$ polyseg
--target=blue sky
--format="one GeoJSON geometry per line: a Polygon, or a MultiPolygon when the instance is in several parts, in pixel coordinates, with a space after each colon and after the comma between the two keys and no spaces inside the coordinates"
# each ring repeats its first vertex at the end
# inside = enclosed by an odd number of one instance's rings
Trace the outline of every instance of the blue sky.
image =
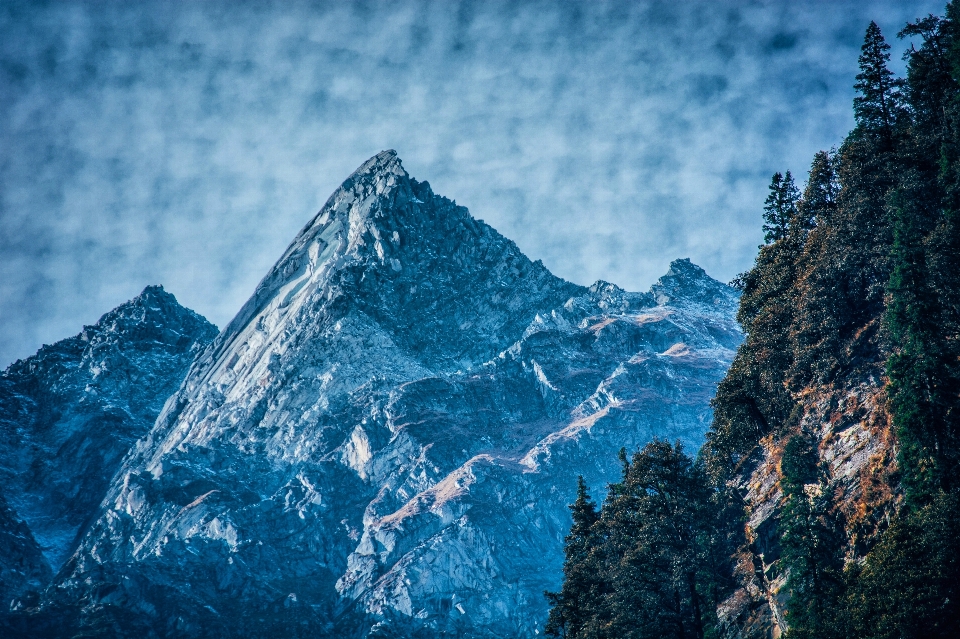
{"type": "Polygon", "coordinates": [[[583,285],[602,278],[632,290],[645,290],[676,257],[688,257],[724,281],[750,266],[762,236],[760,213],[771,173],[789,169],[802,180],[815,151],[837,145],[853,125],[851,105],[860,43],[869,20],[876,20],[894,48],[893,67],[901,73],[904,44],[894,36],[907,20],[942,11],[943,3],[905,0],[759,1],[422,2],[19,2],[0,2],[0,367],[70,334],[156,282],[220,326],[226,324],[303,224],[357,165],[381,149],[396,148],[410,173],[471,210],[557,274],[583,285]]]}

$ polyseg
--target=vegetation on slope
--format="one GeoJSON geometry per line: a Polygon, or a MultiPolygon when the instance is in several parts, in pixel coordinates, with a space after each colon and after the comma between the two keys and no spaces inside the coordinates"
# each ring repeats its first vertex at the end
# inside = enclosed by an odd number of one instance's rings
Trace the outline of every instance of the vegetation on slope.
{"type": "Polygon", "coordinates": [[[762,439],[781,450],[779,524],[782,567],[785,572],[787,638],[885,638],[955,636],[960,626],[960,2],[950,2],[943,17],[930,16],[907,25],[899,35],[918,41],[906,52],[907,78],[898,79],[888,70],[889,48],[875,22],[868,27],[862,50],[854,104],[856,126],[838,149],[816,153],[802,195],[788,173],[774,175],[764,210],[765,245],[760,247],[754,268],[735,280],[743,292],[738,319],[748,335],[714,399],[715,423],[696,463],[662,441],[653,443],[634,457],[598,512],[582,485],[569,538],[563,590],[548,596],[553,605],[548,632],[563,637],[704,637],[718,631],[713,609],[730,587],[732,551],[738,542],[737,480],[749,473],[762,439]],[[858,380],[884,386],[895,435],[896,473],[885,478],[885,493],[896,496],[892,517],[879,522],[864,541],[845,519],[812,431],[801,421],[811,392],[858,380]]]}
{"type": "Polygon", "coordinates": [[[565,579],[560,593],[546,593],[553,606],[546,629],[547,635],[588,639],[659,637],[672,638],[715,636],[717,605],[732,588],[731,558],[735,536],[722,534],[731,515],[721,493],[713,491],[701,466],[684,453],[682,446],[655,439],[629,461],[622,450],[623,474],[621,482],[610,485],[606,500],[598,512],[581,478],[577,500],[571,507],[574,523],[566,541],[565,579]]]}

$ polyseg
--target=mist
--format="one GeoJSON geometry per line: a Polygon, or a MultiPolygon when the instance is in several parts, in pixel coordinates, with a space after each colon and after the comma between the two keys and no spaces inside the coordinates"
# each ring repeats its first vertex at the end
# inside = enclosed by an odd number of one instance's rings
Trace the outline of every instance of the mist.
{"type": "Polygon", "coordinates": [[[902,74],[900,54],[909,44],[895,38],[905,22],[943,9],[933,1],[703,2],[317,2],[183,3],[5,2],[0,8],[0,366],[74,333],[151,284],[161,284],[180,301],[222,327],[229,321],[299,229],[358,165],[381,149],[396,148],[408,172],[488,222],[559,276],[584,285],[601,278],[631,290],[645,290],[677,257],[689,257],[717,279],[728,280],[751,265],[762,237],[761,212],[771,173],[790,169],[801,183],[815,151],[837,145],[854,124],[851,105],[860,45],[868,22],[875,19],[894,48],[892,67],[902,74]]]}

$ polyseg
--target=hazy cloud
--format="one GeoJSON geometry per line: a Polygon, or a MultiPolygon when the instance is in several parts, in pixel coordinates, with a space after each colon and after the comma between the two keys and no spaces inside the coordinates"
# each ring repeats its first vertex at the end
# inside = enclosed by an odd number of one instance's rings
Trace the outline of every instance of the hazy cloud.
{"type": "Polygon", "coordinates": [[[677,257],[690,257],[716,277],[727,279],[750,265],[760,238],[760,209],[771,172],[788,169],[803,177],[814,152],[838,143],[853,124],[850,103],[859,47],[868,20],[876,20],[898,53],[905,46],[894,38],[906,20],[942,10],[942,2],[869,1],[805,2],[622,2],[432,2],[16,3],[0,4],[0,366],[70,334],[151,283],[161,283],[185,304],[222,326],[230,319],[289,241],[338,184],[366,158],[385,148],[396,148],[409,171],[490,223],[559,275],[585,285],[599,278],[643,290],[677,257]]]}

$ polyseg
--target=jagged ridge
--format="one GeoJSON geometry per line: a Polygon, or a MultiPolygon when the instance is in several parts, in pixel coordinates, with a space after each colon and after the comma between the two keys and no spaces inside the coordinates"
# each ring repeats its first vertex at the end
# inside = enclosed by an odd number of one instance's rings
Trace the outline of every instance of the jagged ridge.
{"type": "Polygon", "coordinates": [[[363,165],[334,193],[257,288],[253,297],[195,365],[148,435],[138,443],[111,487],[101,511],[36,618],[79,620],[87,633],[120,626],[129,634],[245,636],[306,630],[339,636],[465,632],[479,636],[532,635],[544,618],[543,588],[557,586],[567,508],[579,472],[598,488],[617,474],[616,450],[659,435],[699,443],[710,421],[709,399],[741,338],[732,316],[737,294],[686,261],[677,261],[649,294],[629,293],[604,282],[585,289],[554,277],[495,231],[406,174],[394,152],[383,152],[363,165]]]}
{"type": "Polygon", "coordinates": [[[13,363],[0,377],[0,470],[6,503],[2,508],[0,528],[14,546],[0,554],[1,569],[12,575],[4,580],[4,601],[19,607],[18,597],[27,596],[27,604],[75,548],[77,534],[95,512],[123,456],[152,425],[168,396],[178,387],[195,355],[216,335],[216,328],[198,315],[179,305],[174,297],[157,286],[150,286],[135,298],[104,315],[94,326],[85,326],[80,334],[41,348],[36,355],[13,363]]]}

